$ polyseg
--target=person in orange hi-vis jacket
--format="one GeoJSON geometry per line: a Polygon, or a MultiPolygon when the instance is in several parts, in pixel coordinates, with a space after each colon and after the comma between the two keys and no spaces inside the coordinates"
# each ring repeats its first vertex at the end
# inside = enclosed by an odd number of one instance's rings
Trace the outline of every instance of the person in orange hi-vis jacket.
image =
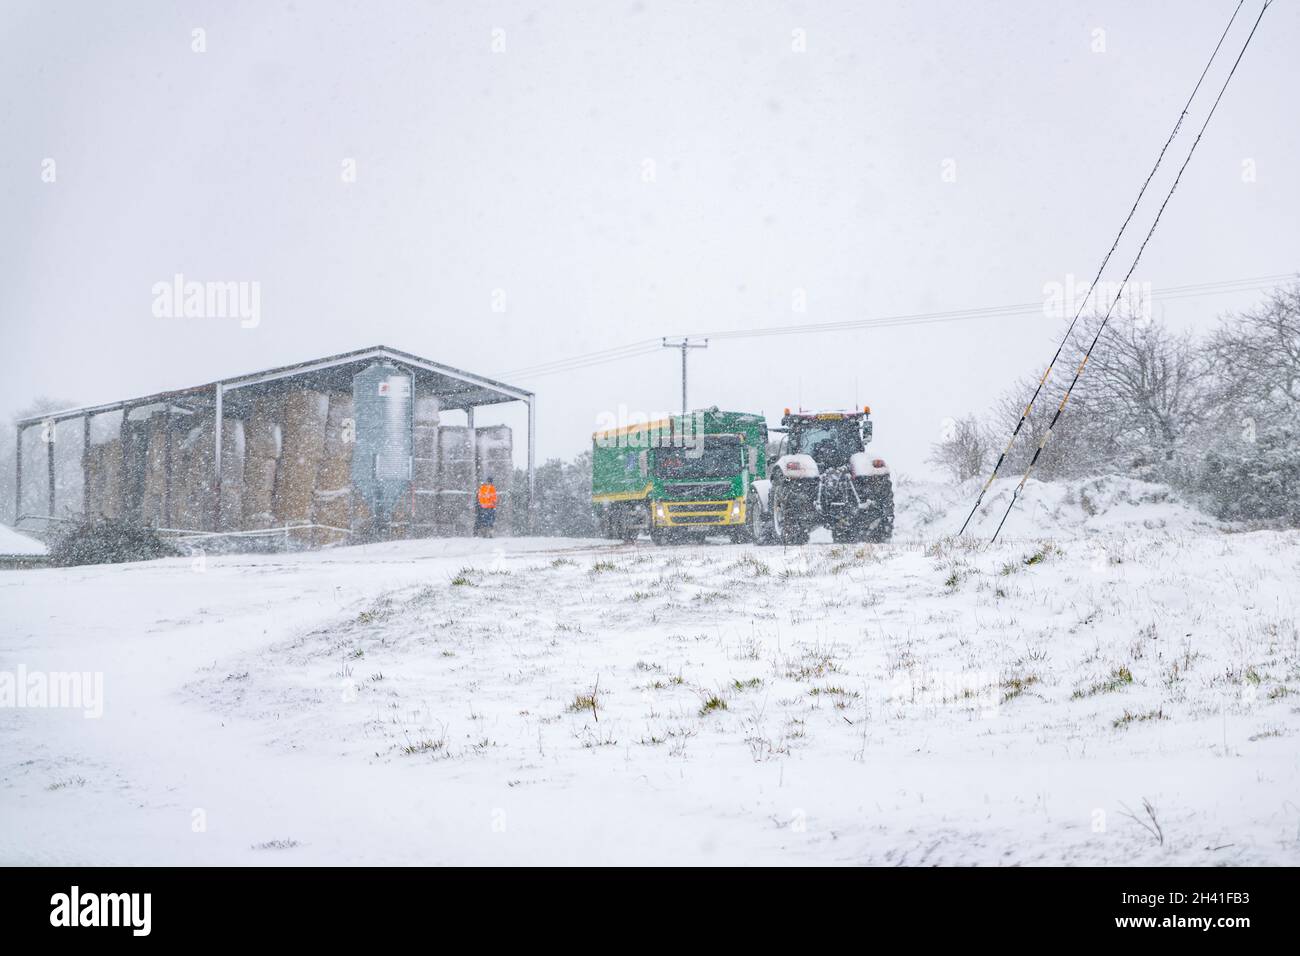
{"type": "Polygon", "coordinates": [[[479,487],[477,493],[477,506],[475,528],[476,536],[493,537],[498,494],[491,476],[487,476],[479,487]]]}

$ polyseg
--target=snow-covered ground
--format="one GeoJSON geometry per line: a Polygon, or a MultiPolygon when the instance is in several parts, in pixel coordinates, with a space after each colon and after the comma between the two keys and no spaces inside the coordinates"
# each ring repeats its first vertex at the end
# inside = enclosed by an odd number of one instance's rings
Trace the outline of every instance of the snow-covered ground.
{"type": "MultiPolygon", "coordinates": [[[[1028,482],[1004,528],[1004,534],[1062,537],[1154,532],[1159,534],[1195,533],[1221,529],[1223,524],[1180,499],[1168,486],[1117,476],[1101,476],[1065,482],[1028,482]]],[[[955,535],[969,514],[984,479],[968,481],[958,485],[902,480],[898,494],[897,526],[901,534],[919,537],[955,535]]],[[[968,529],[973,537],[989,539],[1005,512],[1018,478],[998,478],[985,496],[968,529]]]]}
{"type": "Polygon", "coordinates": [[[6,525],[0,524],[0,556],[42,556],[48,554],[48,548],[41,541],[20,532],[6,525]]]}
{"type": "Polygon", "coordinates": [[[887,546],[750,547],[725,544],[667,547],[558,539],[407,542],[288,556],[213,556],[120,566],[0,572],[0,673],[102,672],[102,718],[74,709],[0,708],[0,863],[315,863],[1280,864],[1300,862],[1300,643],[1296,605],[1300,533],[1226,533],[1153,487],[1113,481],[1094,488],[1037,486],[996,546],[950,539],[970,491],[903,485],[898,539],[887,546]],[[1034,515],[1057,516],[1046,537],[1027,536],[1034,515]]]}

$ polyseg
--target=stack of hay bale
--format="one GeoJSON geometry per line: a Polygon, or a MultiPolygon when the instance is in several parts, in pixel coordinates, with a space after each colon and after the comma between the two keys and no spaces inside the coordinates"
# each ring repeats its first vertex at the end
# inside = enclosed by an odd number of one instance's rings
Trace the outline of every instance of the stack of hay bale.
{"type": "MultiPolygon", "coordinates": [[[[141,421],[127,420],[125,447],[120,437],[92,448],[89,503],[115,502],[115,512],[98,508],[98,512],[136,519],[150,526],[207,531],[217,530],[217,486],[214,471],[214,416],[210,413],[195,415],[169,415],[166,409],[156,409],[141,421]]],[[[220,525],[223,529],[239,528],[244,475],[244,429],[241,420],[223,419],[220,525]]]]}
{"type": "Polygon", "coordinates": [[[316,476],[312,502],[312,523],[322,526],[313,531],[313,542],[318,545],[346,543],[353,516],[353,499],[351,477],[351,466],[355,437],[354,401],[351,392],[336,391],[329,394],[324,438],[319,466],[316,476]]]}
{"type": "MultiPolygon", "coordinates": [[[[297,546],[320,546],[356,540],[374,529],[370,505],[355,493],[352,478],[357,410],[351,390],[288,389],[258,397],[243,410],[247,418],[223,420],[220,501],[214,466],[214,415],[161,406],[136,409],[137,419],[91,420],[91,442],[84,452],[86,514],[139,519],[151,525],[198,531],[263,530],[298,525],[316,526],[309,532],[290,533],[287,539],[297,546]]],[[[438,396],[415,396],[410,491],[394,506],[386,537],[466,536],[472,533],[478,483],[491,476],[498,490],[497,528],[511,527],[513,459],[512,429],[501,425],[477,427],[441,425],[438,396]]]]}
{"type": "Polygon", "coordinates": [[[172,446],[172,472],[169,498],[170,524],[183,530],[202,531],[217,531],[218,505],[223,529],[234,527],[241,512],[242,484],[245,450],[242,423],[233,419],[223,419],[221,495],[218,503],[215,467],[215,416],[207,413],[195,416],[185,423],[188,427],[172,446]]]}
{"type": "Polygon", "coordinates": [[[214,434],[212,415],[201,415],[188,420],[173,449],[171,500],[171,516],[176,528],[195,531],[214,531],[213,485],[211,478],[213,438],[214,434]]]}
{"type": "Polygon", "coordinates": [[[171,438],[170,420],[166,410],[151,414],[146,423],[145,457],[141,512],[142,521],[154,527],[170,527],[169,502],[167,472],[171,438]]]}
{"type": "Polygon", "coordinates": [[[243,501],[243,479],[245,468],[246,447],[244,421],[225,417],[222,424],[222,460],[220,494],[220,527],[224,530],[238,530],[242,521],[243,501]]]}
{"type": "Polygon", "coordinates": [[[107,415],[92,419],[91,444],[83,451],[85,476],[85,511],[88,517],[116,518],[121,516],[121,494],[123,461],[120,431],[107,415]]]}
{"type": "Polygon", "coordinates": [[[245,455],[243,473],[242,522],[242,530],[258,530],[272,527],[274,523],[273,502],[277,466],[281,451],[280,402],[275,396],[262,396],[255,400],[251,413],[244,424],[245,455]]]}
{"type": "Polygon", "coordinates": [[[414,412],[412,484],[412,512],[411,537],[428,537],[437,534],[438,466],[440,404],[437,396],[420,396],[416,399],[414,412]]]}
{"type": "Polygon", "coordinates": [[[121,485],[116,489],[120,499],[120,515],[130,522],[141,522],[147,457],[148,421],[143,417],[133,418],[131,414],[141,412],[137,409],[127,414],[121,425],[119,440],[122,453],[121,485]]]}
{"type": "Polygon", "coordinates": [[[473,529],[475,498],[476,466],[472,430],[465,426],[439,426],[438,431],[438,477],[435,513],[437,532],[440,536],[469,536],[473,529]]]}
{"type": "MultiPolygon", "coordinates": [[[[283,401],[283,418],[281,424],[281,446],[275,478],[272,511],[276,526],[307,525],[312,523],[314,492],[324,450],[329,401],[326,393],[305,389],[286,392],[283,401]]],[[[296,544],[310,544],[310,536],[300,533],[289,538],[296,544]]]]}

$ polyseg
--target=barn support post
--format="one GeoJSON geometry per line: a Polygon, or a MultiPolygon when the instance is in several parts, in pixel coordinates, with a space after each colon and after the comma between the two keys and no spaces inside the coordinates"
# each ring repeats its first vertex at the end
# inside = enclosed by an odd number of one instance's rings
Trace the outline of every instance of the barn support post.
{"type": "Polygon", "coordinates": [[[222,519],[222,445],[224,410],[224,385],[219,382],[215,385],[214,426],[215,511],[213,526],[214,531],[221,531],[222,519]]]}
{"type": "Polygon", "coordinates": [[[529,533],[533,532],[535,525],[535,395],[530,395],[527,399],[527,510],[527,521],[526,526],[529,533]]]}
{"type": "Polygon", "coordinates": [[[478,449],[475,428],[474,406],[467,406],[465,410],[466,416],[466,424],[470,441],[471,463],[472,478],[471,483],[471,503],[477,509],[477,490],[483,477],[478,472],[478,449]]]}
{"type": "Polygon", "coordinates": [[[166,527],[172,527],[171,507],[172,485],[172,432],[173,428],[172,415],[172,406],[168,402],[165,412],[163,455],[163,482],[161,512],[161,524],[166,527]]]}
{"type": "Polygon", "coordinates": [[[55,445],[57,424],[55,420],[51,419],[42,425],[42,433],[46,446],[47,484],[48,489],[47,498],[47,515],[51,518],[55,518],[56,490],[54,449],[55,445]]]}
{"type": "Polygon", "coordinates": [[[24,429],[24,425],[17,425],[15,442],[16,446],[15,457],[15,481],[14,504],[14,525],[16,529],[21,514],[23,454],[22,441],[24,429]]]}
{"type": "Polygon", "coordinates": [[[128,521],[133,517],[128,508],[128,503],[131,499],[129,492],[128,442],[129,434],[129,416],[132,409],[128,406],[124,406],[121,410],[121,419],[119,429],[119,440],[121,456],[118,496],[118,517],[128,521]]]}
{"type": "Polygon", "coordinates": [[[83,520],[89,520],[90,512],[89,450],[91,446],[91,424],[90,415],[82,415],[82,438],[83,442],[82,455],[82,467],[83,497],[82,514],[83,520]]]}

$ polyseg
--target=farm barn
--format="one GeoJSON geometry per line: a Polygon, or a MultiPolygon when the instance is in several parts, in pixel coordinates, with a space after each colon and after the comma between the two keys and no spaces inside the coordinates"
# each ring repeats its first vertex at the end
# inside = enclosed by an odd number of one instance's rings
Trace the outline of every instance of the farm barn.
{"type": "Polygon", "coordinates": [[[94,516],[131,520],[169,531],[276,539],[300,547],[385,538],[469,535],[473,527],[475,489],[482,476],[493,475],[503,485],[513,470],[513,432],[507,425],[475,426],[476,408],[522,401],[527,409],[527,501],[501,501],[501,520],[509,526],[511,508],[528,508],[534,487],[534,393],[382,345],[182,389],[44,415],[16,423],[15,511],[18,526],[44,532],[57,521],[94,516]],[[81,443],[81,482],[60,481],[54,451],[69,441],[81,443]]]}

